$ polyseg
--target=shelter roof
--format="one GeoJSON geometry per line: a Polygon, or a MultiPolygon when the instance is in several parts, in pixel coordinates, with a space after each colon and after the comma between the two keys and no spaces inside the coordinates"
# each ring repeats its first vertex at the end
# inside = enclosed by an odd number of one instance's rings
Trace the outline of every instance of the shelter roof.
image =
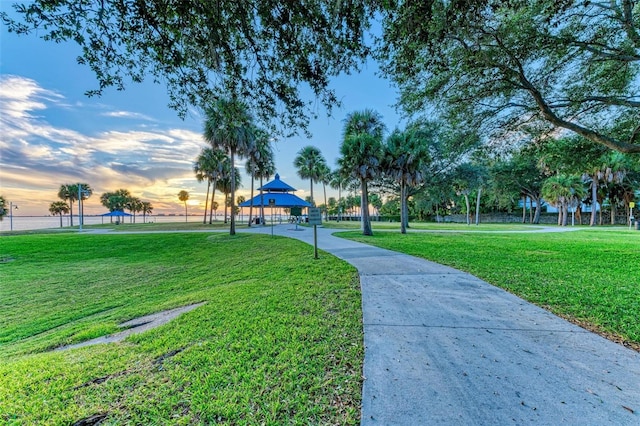
{"type": "Polygon", "coordinates": [[[275,174],[275,179],[267,183],[257,190],[273,192],[287,192],[293,191],[297,190],[284,182],[280,180],[279,174],[275,174]]]}
{"type": "MultiPolygon", "coordinates": [[[[311,207],[311,204],[297,196],[291,193],[279,192],[266,192],[261,195],[259,194],[253,197],[253,206],[261,206],[261,199],[265,207],[270,207],[269,199],[274,200],[274,206],[287,208],[296,207],[311,207]]],[[[239,207],[247,207],[251,206],[251,200],[247,200],[239,205],[239,207]]]]}
{"type": "Polygon", "coordinates": [[[106,217],[113,216],[131,216],[131,214],[126,213],[121,210],[115,210],[117,211],[113,211],[100,215],[103,216],[108,216],[106,217]]]}

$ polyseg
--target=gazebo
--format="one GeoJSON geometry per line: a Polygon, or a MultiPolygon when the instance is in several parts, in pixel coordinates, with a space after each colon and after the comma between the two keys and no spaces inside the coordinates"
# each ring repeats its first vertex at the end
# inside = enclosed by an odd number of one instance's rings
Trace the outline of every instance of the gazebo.
{"type": "Polygon", "coordinates": [[[273,180],[257,189],[263,192],[255,196],[251,199],[239,204],[239,207],[249,207],[252,205],[255,207],[260,207],[293,208],[297,207],[301,208],[308,207],[313,207],[310,203],[300,198],[292,193],[297,190],[281,180],[278,173],[273,180]]]}
{"type": "Polygon", "coordinates": [[[102,217],[102,222],[104,225],[104,217],[111,217],[109,218],[117,217],[117,224],[121,222],[123,217],[127,216],[131,216],[133,215],[123,212],[125,211],[119,210],[114,210],[116,211],[111,211],[107,213],[101,215],[102,217]]]}

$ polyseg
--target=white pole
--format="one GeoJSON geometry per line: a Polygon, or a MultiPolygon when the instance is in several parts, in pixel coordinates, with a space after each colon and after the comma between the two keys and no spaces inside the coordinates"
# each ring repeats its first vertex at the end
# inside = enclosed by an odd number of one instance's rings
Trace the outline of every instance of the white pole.
{"type": "Polygon", "coordinates": [[[10,202],[10,231],[14,230],[13,229],[12,218],[13,220],[13,211],[14,207],[16,210],[18,207],[16,204],[15,208],[12,202],[10,202]]]}
{"type": "Polygon", "coordinates": [[[82,230],[82,187],[80,183],[78,183],[78,214],[79,228],[79,232],[83,231],[82,230]]]}

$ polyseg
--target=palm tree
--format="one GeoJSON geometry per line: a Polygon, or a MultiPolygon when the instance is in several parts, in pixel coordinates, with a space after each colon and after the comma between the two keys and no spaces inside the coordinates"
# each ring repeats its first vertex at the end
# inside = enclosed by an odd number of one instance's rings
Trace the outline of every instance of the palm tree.
{"type": "Polygon", "coordinates": [[[203,224],[206,223],[206,217],[208,212],[210,213],[209,224],[212,224],[213,209],[207,209],[209,194],[209,189],[212,188],[211,199],[212,203],[214,200],[217,182],[217,180],[223,175],[225,163],[230,161],[225,151],[208,147],[204,147],[196,160],[194,166],[194,170],[198,183],[205,179],[206,179],[208,184],[207,189],[207,196],[205,202],[205,209],[203,221],[203,224]]]}
{"type": "Polygon", "coordinates": [[[188,220],[187,205],[187,201],[188,201],[190,196],[188,192],[185,190],[181,190],[178,194],[178,199],[184,203],[185,211],[185,222],[189,221],[188,220]]]}
{"type": "Polygon", "coordinates": [[[322,183],[323,187],[324,203],[325,221],[329,220],[328,219],[328,209],[327,202],[326,185],[330,183],[331,177],[332,172],[328,165],[325,163],[319,166],[319,177],[318,181],[322,183]]]}
{"type": "MultiPolygon", "coordinates": [[[[89,185],[85,183],[78,184],[64,184],[60,186],[58,193],[58,197],[64,201],[68,202],[70,213],[70,225],[73,226],[73,202],[78,201],[79,193],[81,191],[81,200],[86,200],[92,195],[93,191],[89,185]]],[[[79,220],[83,220],[80,217],[79,220]]]]}
{"type": "Polygon", "coordinates": [[[216,213],[215,214],[217,215],[217,210],[219,206],[219,203],[216,201],[212,201],[211,204],[211,211],[216,213]]]}
{"type": "MultiPolygon", "coordinates": [[[[232,206],[232,213],[234,210],[235,204],[234,200],[230,200],[231,188],[233,179],[238,186],[242,185],[241,184],[241,176],[238,168],[234,168],[234,172],[235,173],[231,174],[230,165],[230,161],[225,163],[225,169],[222,176],[217,180],[217,184],[216,189],[220,190],[224,194],[225,198],[224,202],[225,210],[224,222],[226,225],[228,216],[227,212],[228,212],[227,208],[232,206]]],[[[231,215],[231,219],[233,222],[233,215],[231,215]]]]}
{"type": "Polygon", "coordinates": [[[143,223],[146,223],[146,215],[150,215],[153,211],[153,207],[151,203],[146,201],[142,201],[144,202],[141,202],[141,211],[143,214],[143,223]]]}
{"type": "Polygon", "coordinates": [[[211,180],[208,173],[207,174],[206,165],[205,150],[209,150],[212,148],[204,148],[196,159],[193,167],[196,179],[198,183],[199,183],[205,180],[207,181],[207,190],[205,198],[205,203],[203,219],[203,224],[206,224],[206,220],[208,209],[208,205],[209,195],[211,184],[211,180]]]}
{"type": "MultiPolygon", "coordinates": [[[[255,134],[256,139],[254,149],[249,153],[245,167],[251,178],[251,186],[250,205],[248,225],[250,228],[253,214],[254,180],[260,178],[261,182],[266,170],[269,175],[274,173],[273,152],[268,134],[264,130],[256,129],[255,134]]],[[[263,212],[263,207],[261,204],[261,212],[263,212]]]]}
{"type": "Polygon", "coordinates": [[[319,181],[323,167],[326,167],[326,162],[319,149],[313,146],[306,146],[300,150],[294,160],[294,165],[297,169],[297,173],[300,178],[310,180],[310,188],[311,204],[315,206],[315,200],[313,194],[313,183],[319,181]]]}
{"type": "MultiPolygon", "coordinates": [[[[622,185],[629,170],[629,158],[624,154],[618,152],[612,151],[603,156],[603,164],[599,172],[598,177],[603,185],[601,193],[604,198],[608,196],[610,208],[610,221],[613,226],[615,224],[616,210],[616,204],[623,199],[619,196],[625,194],[622,185]]],[[[602,221],[602,206],[600,212],[600,221],[602,221]]]]}
{"type": "Polygon", "coordinates": [[[140,212],[142,209],[142,204],[141,206],[142,201],[139,198],[135,197],[131,197],[127,200],[126,205],[126,207],[133,215],[131,219],[135,224],[135,220],[136,212],[140,212]]]}
{"type": "Polygon", "coordinates": [[[370,221],[367,183],[379,175],[381,170],[380,166],[383,153],[383,147],[382,140],[385,127],[379,114],[372,110],[351,112],[345,120],[345,126],[343,132],[343,140],[340,150],[342,156],[338,161],[342,174],[359,179],[361,194],[361,215],[363,235],[368,236],[373,235],[370,221]]]}
{"type": "Polygon", "coordinates": [[[387,175],[400,185],[401,217],[401,233],[406,235],[408,224],[408,188],[420,184],[424,179],[423,165],[429,160],[429,154],[427,146],[414,132],[408,131],[403,132],[396,129],[387,139],[385,146],[385,153],[383,165],[384,171],[387,175]]]}
{"type": "MultiPolygon", "coordinates": [[[[228,152],[232,169],[235,169],[234,162],[236,154],[244,156],[251,152],[255,143],[253,120],[247,104],[236,99],[219,99],[207,111],[207,118],[205,122],[204,138],[212,147],[224,149],[228,152]]],[[[232,212],[235,206],[235,190],[236,186],[235,173],[231,173],[230,190],[232,212]]],[[[233,214],[231,218],[230,235],[235,235],[235,219],[233,214]]]]}
{"type": "Polygon", "coordinates": [[[275,167],[274,154],[271,145],[261,145],[266,150],[261,156],[256,175],[260,181],[260,222],[263,226],[265,224],[264,205],[264,201],[263,192],[262,188],[264,179],[270,179],[271,176],[275,174],[275,167]]]}
{"type": "Polygon", "coordinates": [[[582,179],[578,176],[568,175],[557,175],[549,178],[545,181],[542,187],[542,196],[548,203],[557,208],[559,212],[558,219],[558,226],[567,226],[568,211],[569,207],[578,203],[586,193],[582,179]]]}
{"type": "Polygon", "coordinates": [[[348,185],[348,178],[338,171],[331,172],[331,177],[329,183],[330,187],[334,189],[338,189],[338,202],[337,200],[338,208],[337,221],[339,222],[341,220],[341,216],[343,211],[343,202],[341,193],[342,189],[346,189],[348,185]]]}
{"type": "Polygon", "coordinates": [[[65,214],[69,213],[70,209],[68,204],[66,202],[62,201],[55,201],[50,204],[49,211],[52,215],[59,215],[60,217],[60,225],[61,229],[63,227],[62,218],[63,213],[65,214]]]}
{"type": "Polygon", "coordinates": [[[78,189],[77,184],[62,184],[59,189],[58,193],[58,197],[64,201],[68,202],[70,217],[70,226],[73,226],[73,204],[78,198],[78,189]]]}
{"type": "Polygon", "coordinates": [[[80,197],[78,204],[78,210],[79,220],[81,224],[84,224],[83,203],[85,201],[93,194],[93,189],[86,183],[80,183],[75,186],[76,191],[80,193],[78,194],[80,197]]]}

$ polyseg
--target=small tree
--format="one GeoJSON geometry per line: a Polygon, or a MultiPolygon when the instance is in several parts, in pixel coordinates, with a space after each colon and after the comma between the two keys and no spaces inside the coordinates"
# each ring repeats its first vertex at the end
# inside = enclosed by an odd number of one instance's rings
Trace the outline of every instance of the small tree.
{"type": "Polygon", "coordinates": [[[153,207],[151,203],[146,201],[142,201],[144,202],[141,202],[141,211],[143,214],[143,223],[146,223],[146,215],[150,215],[153,211],[153,207]]]}
{"type": "Polygon", "coordinates": [[[326,162],[319,149],[313,146],[306,146],[300,150],[294,160],[294,167],[296,167],[298,176],[303,179],[310,179],[310,188],[311,204],[315,206],[316,205],[313,192],[313,183],[320,181],[323,175],[328,169],[326,162]]]}
{"type": "Polygon", "coordinates": [[[189,200],[189,196],[190,196],[188,192],[184,190],[181,190],[178,194],[178,199],[184,203],[185,211],[185,222],[188,222],[187,201],[189,200]]]}
{"type": "Polygon", "coordinates": [[[4,196],[0,195],[0,221],[2,221],[8,210],[7,205],[6,198],[5,200],[4,196]]]}
{"type": "Polygon", "coordinates": [[[63,213],[68,214],[70,210],[68,205],[66,202],[62,201],[55,201],[50,204],[49,211],[52,215],[59,215],[60,217],[60,225],[61,229],[63,227],[62,218],[63,213]]]}

